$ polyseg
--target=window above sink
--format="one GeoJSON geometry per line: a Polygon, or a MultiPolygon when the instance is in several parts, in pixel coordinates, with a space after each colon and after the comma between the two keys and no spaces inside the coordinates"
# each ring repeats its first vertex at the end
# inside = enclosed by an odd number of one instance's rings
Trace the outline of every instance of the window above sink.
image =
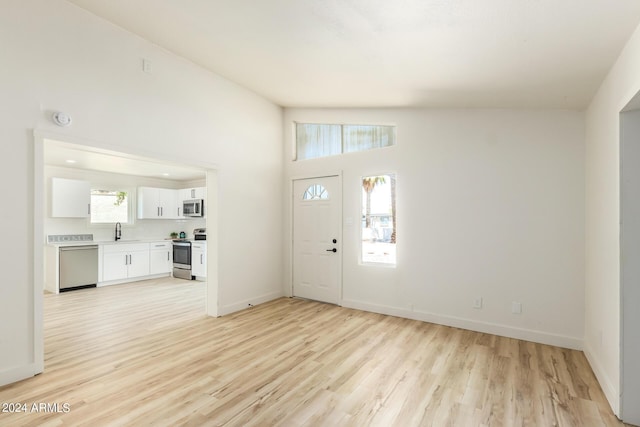
{"type": "Polygon", "coordinates": [[[133,216],[131,214],[131,201],[130,197],[131,191],[127,189],[115,189],[91,188],[91,213],[90,220],[91,224],[113,224],[119,222],[122,224],[131,224],[133,216]]]}

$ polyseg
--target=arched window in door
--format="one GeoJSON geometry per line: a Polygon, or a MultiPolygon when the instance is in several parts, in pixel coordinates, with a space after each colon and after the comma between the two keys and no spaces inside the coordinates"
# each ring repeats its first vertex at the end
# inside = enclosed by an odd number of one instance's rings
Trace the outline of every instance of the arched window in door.
{"type": "Polygon", "coordinates": [[[325,200],[329,198],[329,195],[325,187],[319,184],[313,184],[306,189],[303,195],[303,200],[325,200]]]}

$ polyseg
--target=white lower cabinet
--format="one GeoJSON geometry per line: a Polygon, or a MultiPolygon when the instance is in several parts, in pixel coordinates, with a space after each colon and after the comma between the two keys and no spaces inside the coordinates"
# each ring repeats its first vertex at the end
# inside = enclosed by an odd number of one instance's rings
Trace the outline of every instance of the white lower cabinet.
{"type": "Polygon", "coordinates": [[[192,275],[199,277],[207,277],[206,251],[207,246],[206,243],[193,242],[191,247],[192,251],[192,275]]]}
{"type": "Polygon", "coordinates": [[[103,263],[102,270],[103,274],[102,281],[106,282],[109,281],[127,279],[150,275],[150,252],[148,243],[140,243],[132,244],[128,243],[122,244],[117,243],[104,245],[103,252],[103,263]]]}
{"type": "Polygon", "coordinates": [[[102,266],[103,276],[102,281],[107,281],[125,279],[128,277],[128,254],[124,253],[116,252],[114,253],[103,253],[103,268],[102,266]]]}
{"type": "Polygon", "coordinates": [[[173,270],[172,253],[172,243],[168,241],[160,241],[158,242],[152,242],[149,244],[150,248],[149,255],[150,253],[150,274],[156,274],[169,273],[173,270]]]}

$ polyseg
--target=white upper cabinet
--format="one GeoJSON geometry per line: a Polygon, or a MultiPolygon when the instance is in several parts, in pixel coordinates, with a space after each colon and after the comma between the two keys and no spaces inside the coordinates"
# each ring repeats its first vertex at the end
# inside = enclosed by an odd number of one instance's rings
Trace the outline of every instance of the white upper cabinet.
{"type": "Polygon", "coordinates": [[[161,215],[162,218],[171,219],[175,219],[179,217],[178,206],[178,190],[170,189],[164,189],[160,188],[158,193],[159,197],[159,203],[161,215]]]}
{"type": "Polygon", "coordinates": [[[182,200],[205,199],[206,197],[206,187],[196,187],[190,188],[180,190],[180,195],[182,200]]]}
{"type": "Polygon", "coordinates": [[[197,187],[177,190],[151,187],[138,187],[137,214],[138,219],[184,219],[183,210],[183,200],[206,199],[206,187],[197,187]]]}
{"type": "Polygon", "coordinates": [[[91,193],[90,183],[87,181],[59,178],[52,177],[51,182],[51,217],[78,218],[86,218],[90,216],[91,193]]]}
{"type": "Polygon", "coordinates": [[[137,215],[138,219],[155,218],[159,218],[160,216],[158,201],[158,188],[139,187],[137,193],[137,204],[138,210],[137,215]]]}
{"type": "Polygon", "coordinates": [[[178,199],[178,192],[181,190],[147,187],[139,187],[137,204],[138,208],[138,219],[175,219],[180,218],[178,199]]]}

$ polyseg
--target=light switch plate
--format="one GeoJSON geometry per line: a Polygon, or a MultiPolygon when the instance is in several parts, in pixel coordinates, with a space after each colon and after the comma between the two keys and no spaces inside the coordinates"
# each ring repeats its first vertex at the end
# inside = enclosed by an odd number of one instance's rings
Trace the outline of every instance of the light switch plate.
{"type": "Polygon", "coordinates": [[[522,312],[522,304],[519,302],[514,302],[516,301],[512,302],[512,313],[515,314],[521,314],[522,312]]]}

